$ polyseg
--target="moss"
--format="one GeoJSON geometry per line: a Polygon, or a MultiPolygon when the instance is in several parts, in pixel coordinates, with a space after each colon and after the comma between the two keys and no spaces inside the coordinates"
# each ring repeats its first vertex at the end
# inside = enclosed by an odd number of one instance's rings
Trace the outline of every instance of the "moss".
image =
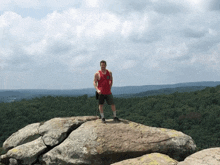
{"type": "Polygon", "coordinates": [[[10,152],[16,152],[20,151],[16,148],[12,149],[11,148],[10,152]]]}

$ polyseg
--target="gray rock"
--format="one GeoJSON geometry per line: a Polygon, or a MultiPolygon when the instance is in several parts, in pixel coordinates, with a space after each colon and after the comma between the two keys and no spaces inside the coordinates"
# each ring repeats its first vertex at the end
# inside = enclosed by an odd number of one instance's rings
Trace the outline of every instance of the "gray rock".
{"type": "Polygon", "coordinates": [[[143,164],[150,165],[177,165],[178,161],[175,160],[166,155],[159,153],[151,153],[153,154],[148,154],[143,156],[131,159],[126,160],[112,164],[110,165],[145,165],[143,164]]]}
{"type": "Polygon", "coordinates": [[[178,165],[220,165],[220,148],[218,147],[214,148],[205,149],[201,151],[195,153],[189,156],[183,161],[178,163],[178,165]]]}
{"type": "Polygon", "coordinates": [[[71,133],[67,139],[59,145],[54,148],[50,151],[43,155],[41,159],[41,163],[50,165],[54,164],[93,164],[97,165],[113,163],[133,157],[141,156],[148,153],[157,152],[166,154],[175,159],[183,156],[187,157],[190,151],[194,151],[196,147],[194,142],[191,137],[180,132],[174,130],[159,128],[150,127],[129,121],[123,120],[119,123],[115,123],[108,119],[106,124],[103,124],[100,119],[95,121],[90,121],[83,124],[77,129],[71,133]]]}
{"type": "Polygon", "coordinates": [[[171,158],[178,160],[178,158],[184,158],[189,155],[189,153],[195,150],[196,146],[191,137],[178,131],[168,129],[151,127],[125,120],[123,120],[119,123],[116,123],[111,120],[106,120],[106,124],[102,123],[101,120],[96,120],[98,116],[83,116],[79,117],[55,118],[40,124],[40,123],[31,124],[21,129],[9,137],[4,143],[4,148],[9,151],[1,157],[1,162],[8,164],[17,164],[21,165],[26,164],[43,164],[54,165],[61,164],[59,165],[70,164],[68,165],[87,164],[98,165],[115,163],[126,159],[135,158],[145,155],[146,156],[139,158],[142,160],[146,158],[146,162],[153,156],[152,162],[154,160],[160,162],[159,158],[168,160],[172,163],[171,158]],[[148,153],[157,153],[157,155],[153,154],[148,153]]]}
{"type": "Polygon", "coordinates": [[[22,162],[22,164],[30,164],[30,165],[35,162],[40,154],[44,152],[47,148],[42,139],[42,137],[39,137],[39,138],[31,142],[24,144],[21,145],[14,148],[10,150],[4,155],[1,156],[1,158],[4,162],[5,160],[3,159],[8,159],[13,158],[22,162]]]}
{"type": "Polygon", "coordinates": [[[18,165],[18,163],[16,159],[12,158],[10,158],[9,161],[10,162],[9,165],[18,165]]]}
{"type": "Polygon", "coordinates": [[[44,155],[41,160],[41,164],[48,164],[52,165],[59,164],[91,164],[91,162],[86,158],[91,155],[95,155],[97,154],[96,147],[98,147],[97,137],[93,130],[93,126],[89,124],[84,125],[84,123],[81,127],[71,133],[68,139],[67,139],[62,143],[59,146],[55,147],[57,149],[53,149],[49,152],[45,154],[44,155]]]}
{"type": "Polygon", "coordinates": [[[44,142],[47,146],[51,146],[51,147],[56,145],[63,141],[71,131],[75,130],[78,127],[83,123],[87,121],[94,120],[98,118],[95,116],[83,116],[81,117],[77,117],[59,118],[55,118],[45,122],[44,124],[40,126],[39,131],[39,132],[43,137],[44,142]]]}
{"type": "Polygon", "coordinates": [[[39,128],[40,123],[36,123],[28,125],[27,126],[21,129],[14,133],[7,139],[6,140],[3,144],[3,148],[7,151],[12,148],[16,147],[16,146],[30,142],[40,137],[38,130],[39,128]]]}
{"type": "Polygon", "coordinates": [[[4,142],[3,147],[8,151],[6,154],[1,156],[1,162],[6,162],[6,164],[9,164],[9,158],[12,162],[16,159],[19,161],[18,164],[32,163],[36,161],[37,158],[38,160],[39,155],[43,153],[46,149],[50,150],[49,149],[54,146],[61,143],[68,135],[69,133],[78,127],[83,123],[92,120],[96,120],[98,116],[76,116],[78,117],[56,118],[52,119],[43,123],[36,123],[28,125],[25,127],[14,133],[4,142]]]}

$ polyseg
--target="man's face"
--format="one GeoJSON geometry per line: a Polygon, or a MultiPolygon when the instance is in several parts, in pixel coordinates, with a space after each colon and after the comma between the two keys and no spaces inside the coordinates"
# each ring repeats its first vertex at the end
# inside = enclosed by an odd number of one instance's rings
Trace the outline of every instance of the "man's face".
{"type": "Polygon", "coordinates": [[[106,66],[105,63],[101,63],[101,69],[104,70],[105,70],[106,66]]]}

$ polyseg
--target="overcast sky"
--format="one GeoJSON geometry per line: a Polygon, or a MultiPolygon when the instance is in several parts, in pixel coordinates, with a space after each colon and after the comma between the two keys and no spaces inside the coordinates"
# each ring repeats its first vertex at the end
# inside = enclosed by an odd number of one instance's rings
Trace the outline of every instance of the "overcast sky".
{"type": "Polygon", "coordinates": [[[114,81],[112,86],[132,86],[166,84],[172,84],[186,82],[209,81],[220,81],[220,0],[64,0],[60,1],[54,0],[5,0],[0,2],[0,89],[72,89],[93,88],[94,73],[100,69],[100,60],[107,60],[107,69],[112,71],[114,81]]]}

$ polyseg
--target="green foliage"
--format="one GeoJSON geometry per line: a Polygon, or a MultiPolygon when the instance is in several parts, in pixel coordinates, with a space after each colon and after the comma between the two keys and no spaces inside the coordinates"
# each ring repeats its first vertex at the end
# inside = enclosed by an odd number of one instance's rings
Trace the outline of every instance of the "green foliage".
{"type": "Polygon", "coordinates": [[[6,153],[6,152],[1,146],[0,148],[0,155],[2,155],[6,153]]]}
{"type": "MultiPolygon", "coordinates": [[[[184,92],[181,93],[177,92],[167,95],[147,96],[143,97],[123,98],[114,98],[118,117],[129,120],[146,125],[156,127],[160,127],[177,130],[187,134],[193,138],[197,146],[197,150],[213,147],[220,147],[220,86],[211,88],[209,87],[200,91],[184,92]]],[[[93,97],[89,97],[86,95],[76,97],[48,96],[44,96],[40,98],[34,98],[30,100],[26,100],[24,99],[18,102],[6,103],[0,103],[0,145],[2,146],[3,142],[13,133],[29,124],[39,122],[43,122],[55,117],[87,116],[91,116],[100,115],[97,113],[98,105],[98,101],[93,97]]],[[[109,106],[105,103],[104,109],[105,117],[108,118],[112,118],[111,106],[109,106]]],[[[0,150],[1,154],[4,151],[0,150]]]]}

